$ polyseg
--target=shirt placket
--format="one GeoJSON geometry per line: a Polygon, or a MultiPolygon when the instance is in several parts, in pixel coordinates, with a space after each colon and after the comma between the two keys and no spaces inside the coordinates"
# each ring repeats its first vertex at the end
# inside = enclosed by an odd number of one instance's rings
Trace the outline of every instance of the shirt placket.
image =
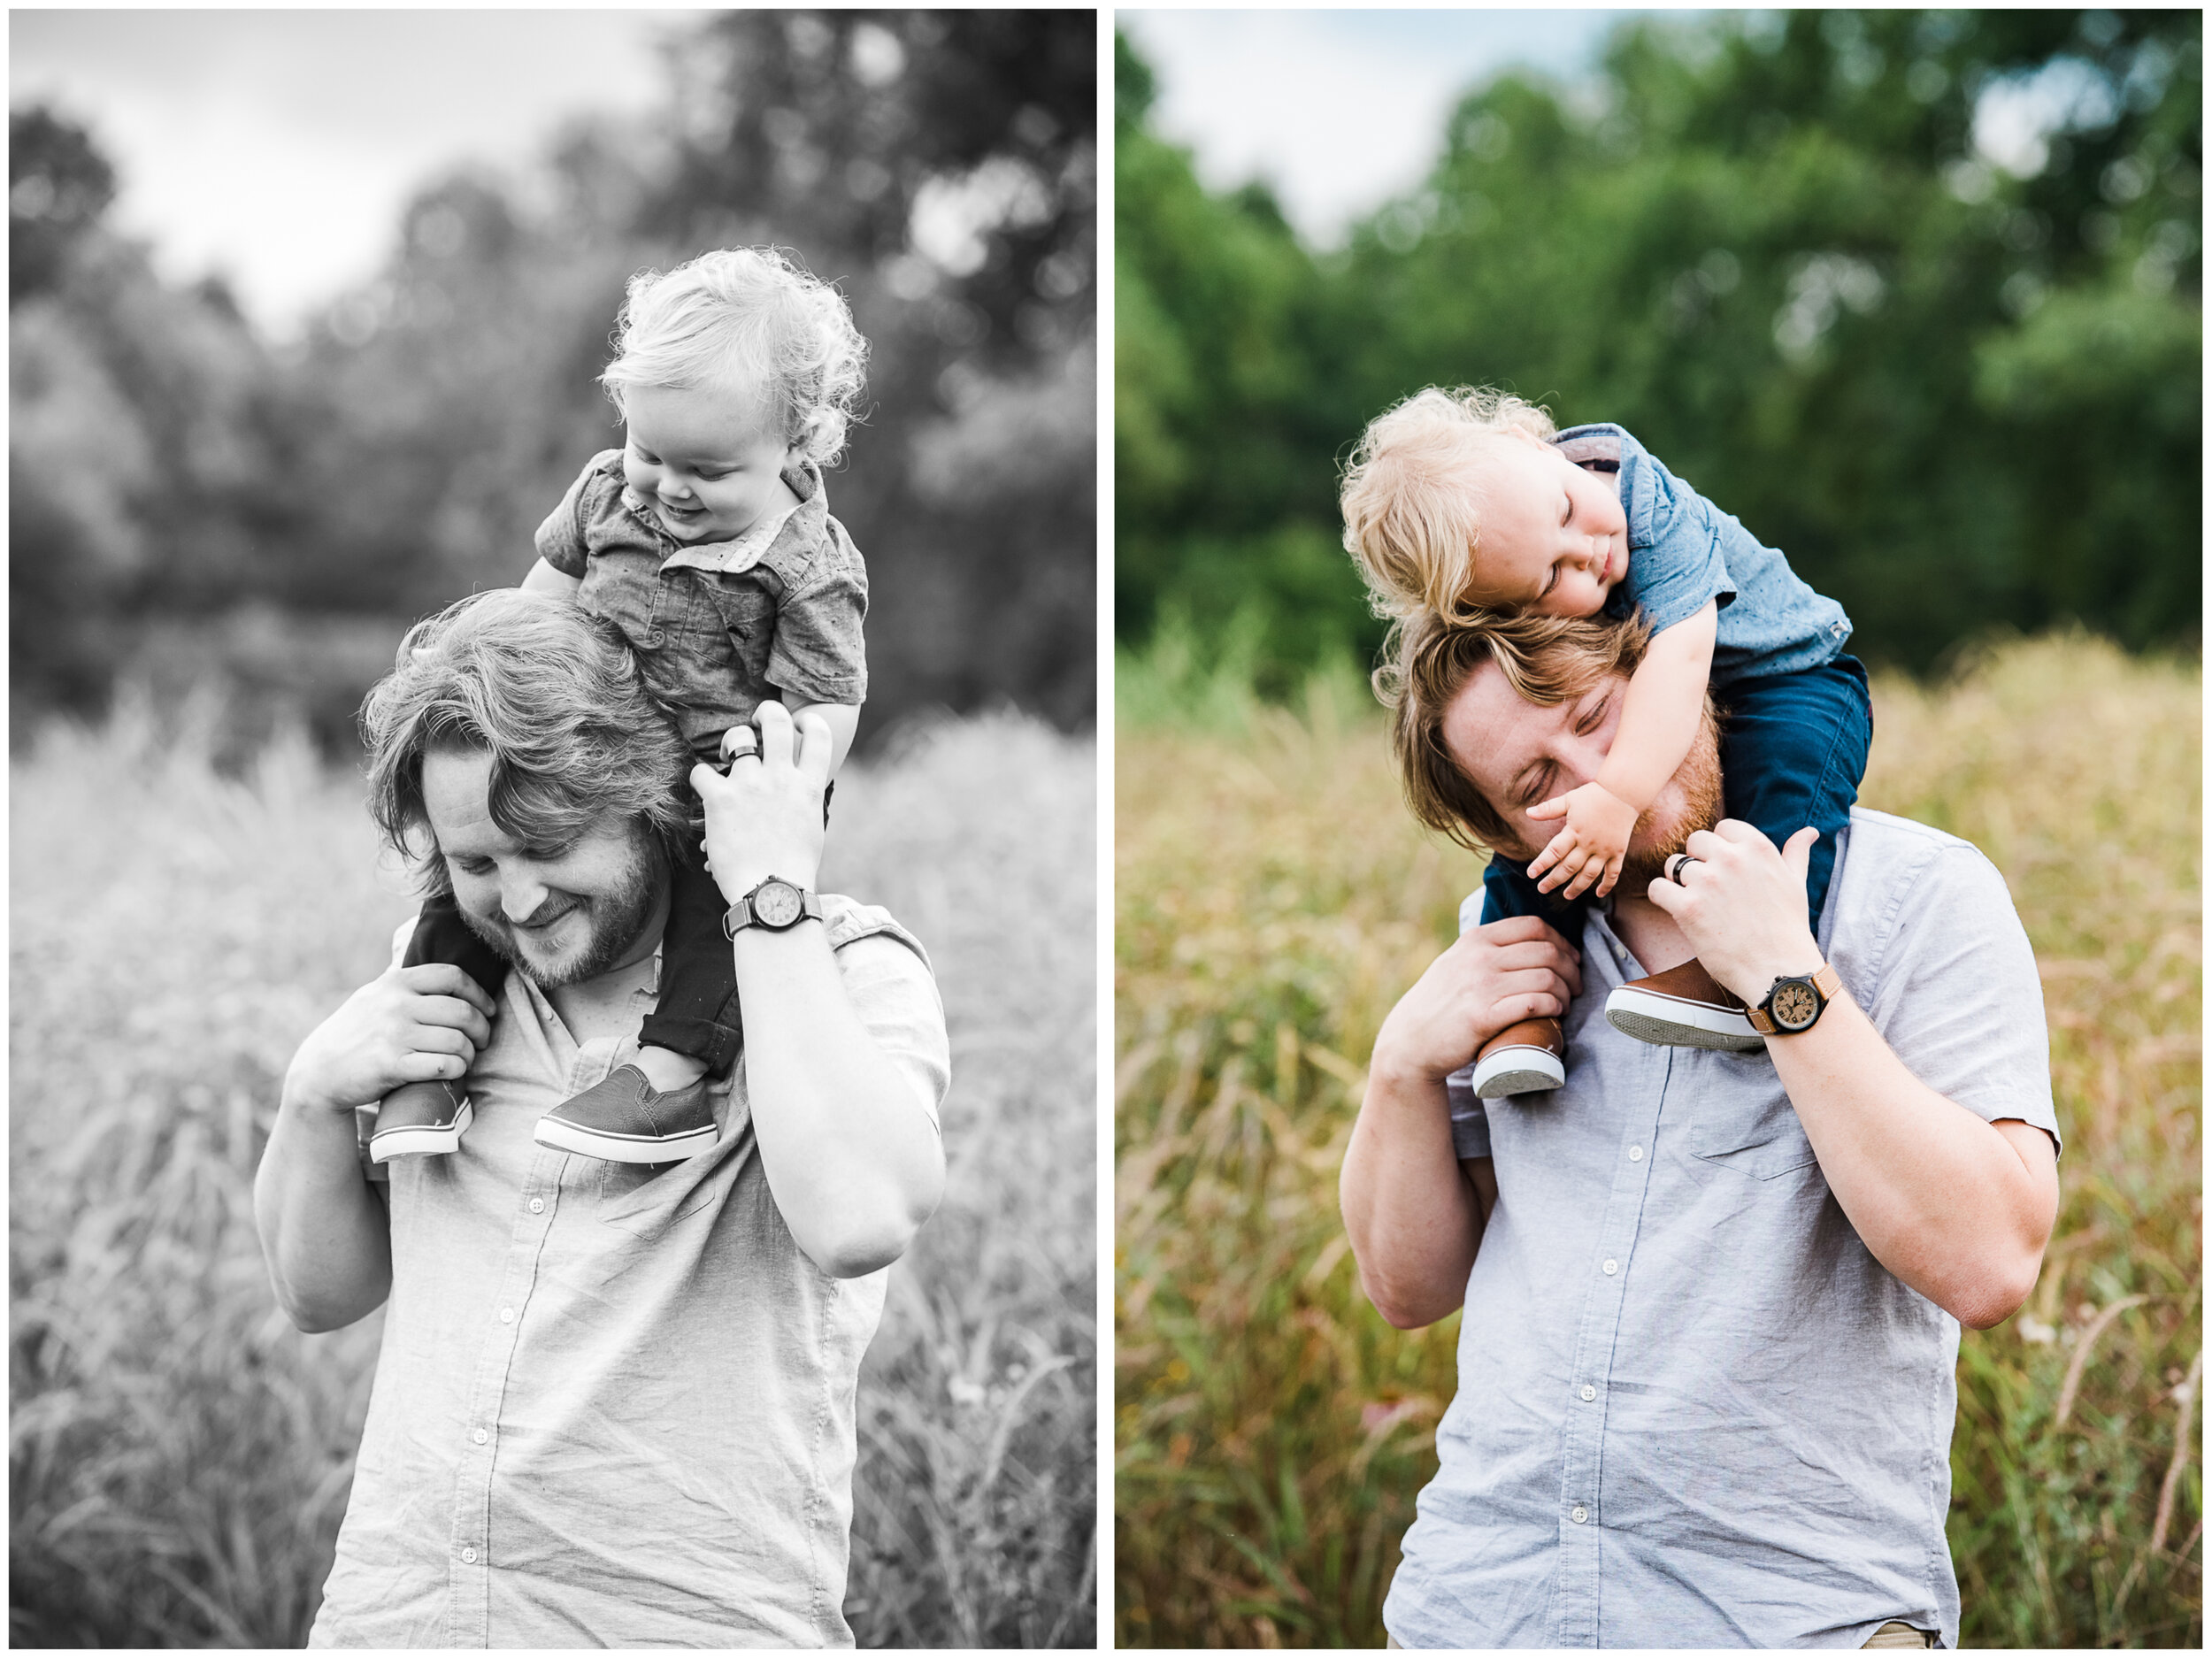
{"type": "MultiPolygon", "coordinates": [[[[1586,1268],[1592,1279],[1576,1334],[1561,1469],[1558,1575],[1553,1606],[1551,1644],[1563,1647],[1600,1646],[1603,1516],[1600,1497],[1604,1432],[1616,1345],[1633,1264],[1633,1251],[1650,1189],[1655,1138],[1673,1065],[1674,1049],[1649,1046],[1640,1057],[1647,1072],[1617,1096],[1638,1102],[1624,1125],[1595,1244],[1586,1268]]],[[[1608,937],[1607,943],[1624,969],[1632,963],[1608,937]]]]}

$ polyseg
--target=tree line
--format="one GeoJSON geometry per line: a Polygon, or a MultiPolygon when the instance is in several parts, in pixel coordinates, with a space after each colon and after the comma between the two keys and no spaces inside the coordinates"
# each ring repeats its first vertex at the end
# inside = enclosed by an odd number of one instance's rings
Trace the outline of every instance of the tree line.
{"type": "Polygon", "coordinates": [[[828,491],[872,572],[870,725],[879,733],[906,711],[1016,702],[1073,727],[1094,714],[1096,71],[1089,13],[807,11],[704,13],[667,48],[667,98],[645,126],[572,125],[526,184],[465,169],[427,182],[409,203],[387,267],[314,317],[297,347],[274,347],[247,320],[219,278],[176,286],[106,219],[117,178],[96,134],[44,106],[11,111],[11,653],[17,707],[97,707],[121,670],[168,656],[306,707],[337,738],[407,622],[475,587],[516,583],[532,562],[532,533],[592,452],[620,442],[615,412],[595,384],[628,276],[718,246],[775,242],[843,289],[872,349],[864,416],[828,491]]]}
{"type": "Polygon", "coordinates": [[[1851,613],[1860,655],[1918,671],[1993,627],[2035,631],[2077,621],[2135,649],[2196,646],[2200,603],[2201,16],[2199,12],[1829,11],[1631,19],[1610,35],[1595,79],[1574,88],[1509,69],[1458,103],[1425,181],[1359,222],[1339,250],[1303,244],[1263,184],[1210,193],[1150,124],[1153,73],[1125,38],[1116,40],[1116,596],[1118,640],[1137,649],[1175,622],[1202,641],[1241,637],[1263,688],[1286,689],[1325,658],[1372,653],[1381,638],[1339,542],[1339,468],[1368,418],[1425,384],[1493,383],[1547,404],[1560,424],[1617,420],[1851,613]],[[2004,104],[2038,115],[2005,145],[1976,142],[1976,121],[2004,104]]]}

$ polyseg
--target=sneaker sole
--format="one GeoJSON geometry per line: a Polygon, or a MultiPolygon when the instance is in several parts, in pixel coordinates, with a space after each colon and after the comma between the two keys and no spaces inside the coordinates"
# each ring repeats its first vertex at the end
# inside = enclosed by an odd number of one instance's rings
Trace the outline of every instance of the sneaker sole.
{"type": "Polygon", "coordinates": [[[637,1164],[663,1163],[687,1160],[712,1150],[719,1136],[712,1125],[664,1137],[619,1134],[588,1129],[552,1117],[541,1118],[533,1133],[536,1142],[550,1148],[612,1162],[637,1164]]]}
{"type": "Polygon", "coordinates": [[[1564,1074],[1562,1062],[1547,1049],[1531,1047],[1515,1047],[1496,1050],[1475,1068],[1471,1086],[1477,1098],[1495,1098],[1554,1089],[1563,1085],[1564,1074]]]}
{"type": "Polygon", "coordinates": [[[449,1154],[456,1150],[472,1121],[472,1106],[465,1099],[449,1125],[412,1125],[376,1131],[370,1138],[369,1151],[371,1161],[380,1163],[396,1156],[449,1154]]]}
{"type": "Polygon", "coordinates": [[[1604,1012],[1609,1025],[1630,1036],[1648,1044],[1746,1052],[1763,1049],[1764,1040],[1744,1016],[1623,986],[1609,994],[1604,1012]]]}

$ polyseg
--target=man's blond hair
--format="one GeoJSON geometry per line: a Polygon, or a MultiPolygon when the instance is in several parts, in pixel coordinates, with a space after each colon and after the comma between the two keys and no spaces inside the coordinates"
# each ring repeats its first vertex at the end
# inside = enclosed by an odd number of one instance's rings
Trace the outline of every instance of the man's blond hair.
{"type": "Polygon", "coordinates": [[[1472,603],[1466,597],[1481,528],[1476,480],[1498,443],[1518,441],[1516,432],[1548,441],[1557,431],[1547,411],[1512,395],[1487,388],[1429,388],[1410,396],[1370,423],[1354,453],[1340,491],[1345,547],[1362,571],[1375,614],[1389,621],[1408,622],[1425,610],[1455,623],[1479,623],[1499,613],[1472,603]]]}
{"type": "Polygon", "coordinates": [[[1488,618],[1471,625],[1425,612],[1394,630],[1385,664],[1374,674],[1375,694],[1393,710],[1392,741],[1408,803],[1417,821],[1475,852],[1505,849],[1510,856],[1518,836],[1503,814],[1470,779],[1446,746],[1442,728],[1448,707],[1484,662],[1494,663],[1517,696],[1547,708],[1578,699],[1609,674],[1633,675],[1652,636],[1640,614],[1625,621],[1529,614],[1488,618]]]}

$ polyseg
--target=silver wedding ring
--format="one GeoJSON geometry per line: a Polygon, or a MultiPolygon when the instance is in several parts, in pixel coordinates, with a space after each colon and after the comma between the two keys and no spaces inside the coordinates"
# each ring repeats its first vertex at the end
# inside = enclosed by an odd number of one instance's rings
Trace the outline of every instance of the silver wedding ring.
{"type": "Polygon", "coordinates": [[[1682,870],[1687,865],[1703,861],[1686,853],[1678,853],[1669,856],[1662,869],[1664,878],[1678,884],[1682,884],[1682,870]]]}

